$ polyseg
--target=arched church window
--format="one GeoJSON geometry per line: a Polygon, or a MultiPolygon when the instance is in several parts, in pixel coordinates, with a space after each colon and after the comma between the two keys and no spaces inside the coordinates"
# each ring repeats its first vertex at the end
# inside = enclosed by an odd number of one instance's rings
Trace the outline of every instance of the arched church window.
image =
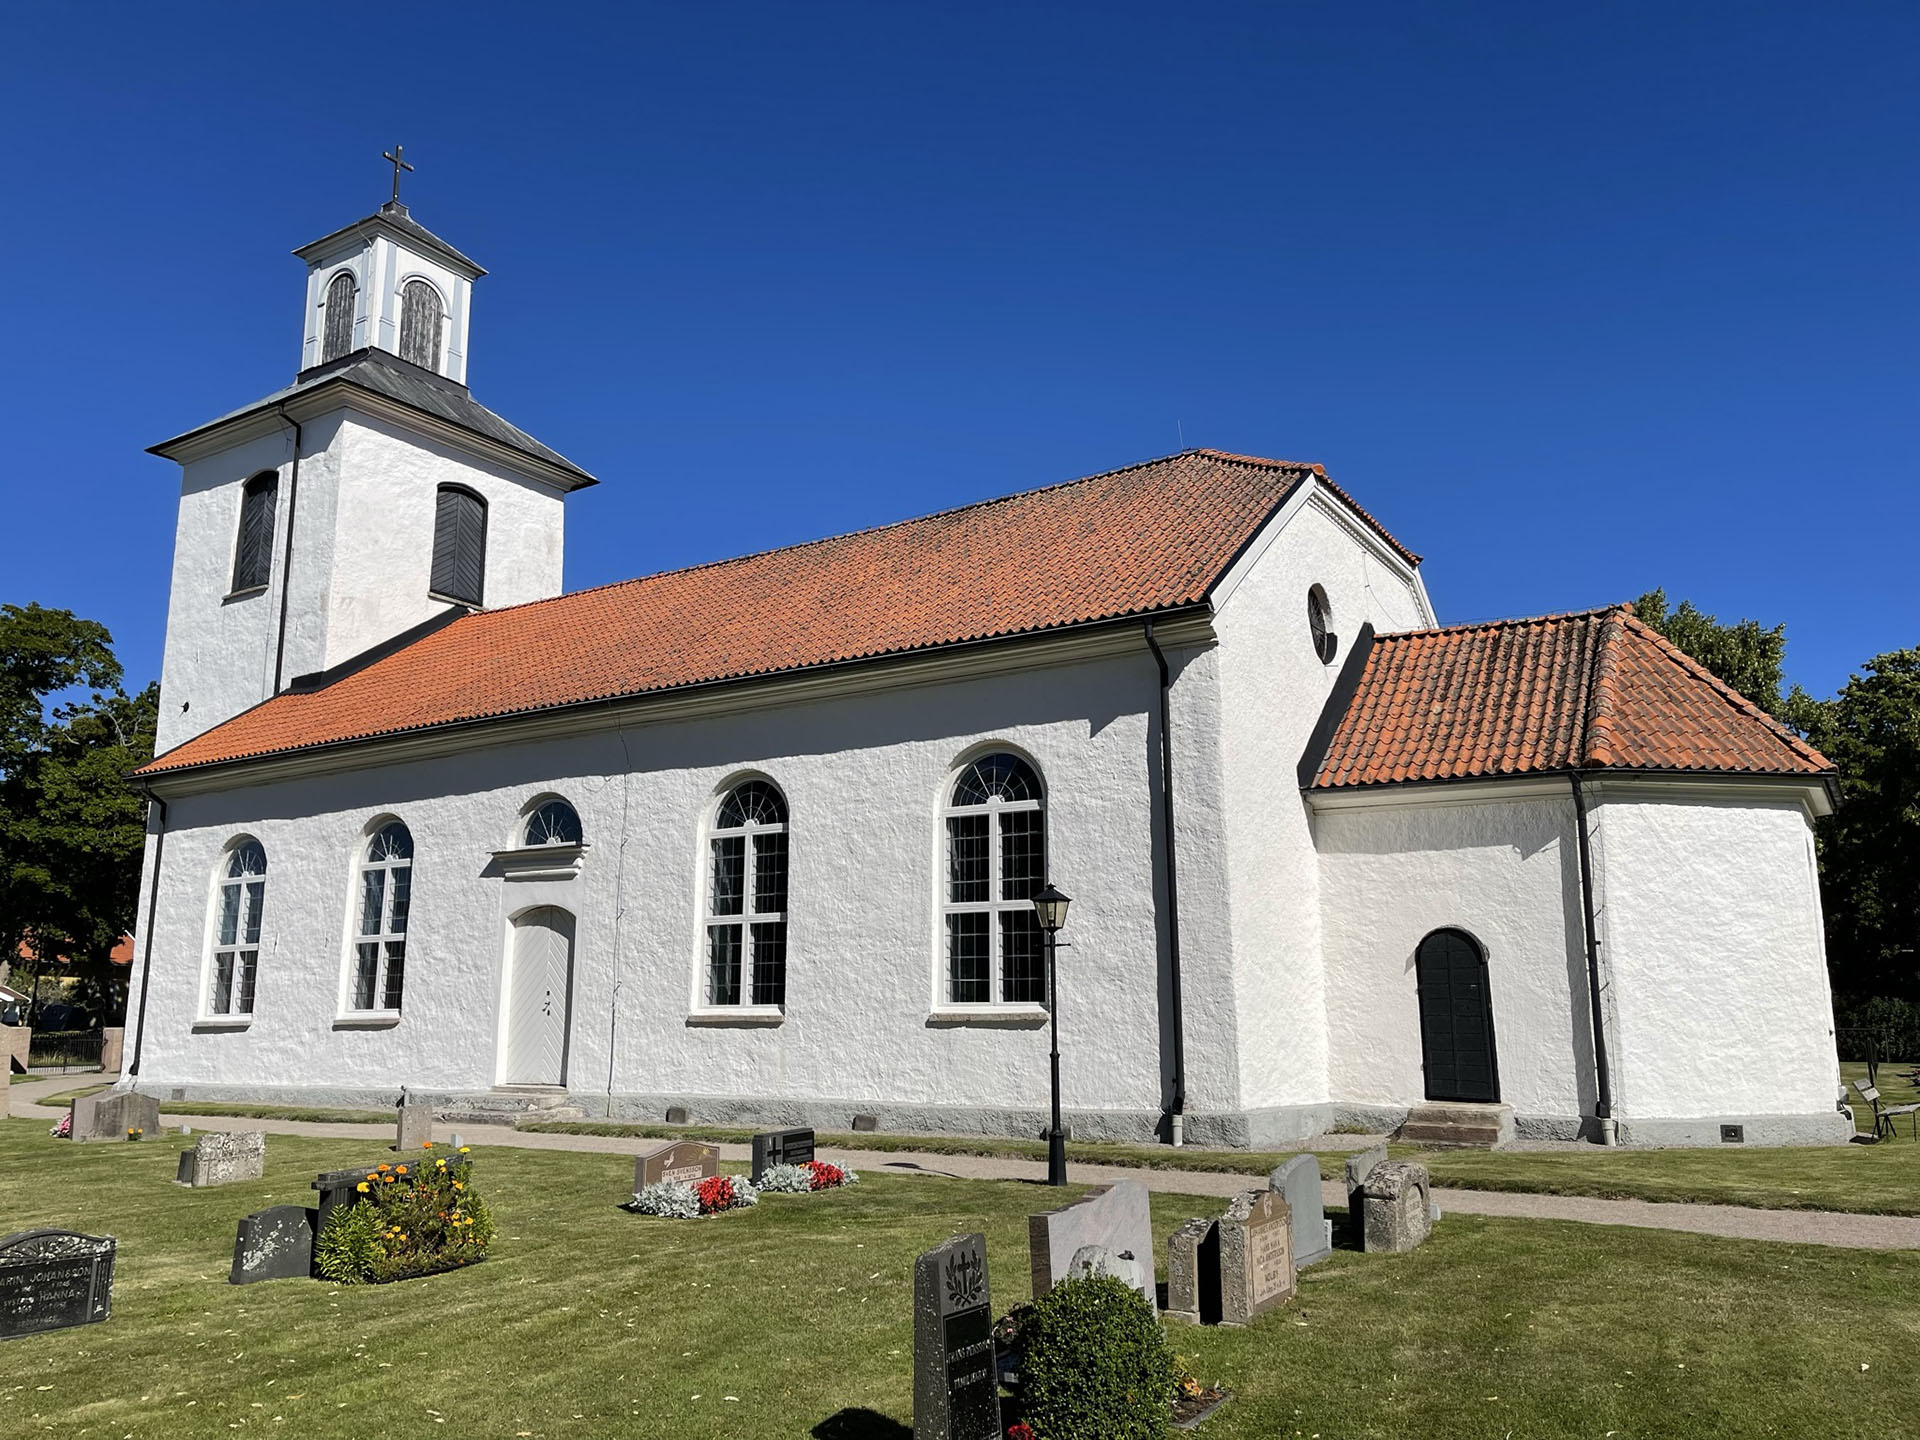
{"type": "Polygon", "coordinates": [[[1044,802],[1040,777],[1026,761],[1007,752],[985,755],[964,767],[954,781],[944,815],[947,872],[943,919],[946,949],[946,998],[955,1005],[1047,1003],[1042,935],[1031,899],[1047,883],[1044,802]]]}
{"type": "Polygon", "coordinates": [[[358,904],[351,1008],[357,1011],[399,1012],[403,991],[413,852],[411,835],[405,825],[395,820],[382,826],[367,842],[359,872],[358,904]]]}
{"type": "Polygon", "coordinates": [[[253,839],[236,841],[224,856],[215,896],[214,942],[205,1013],[211,1016],[250,1016],[253,1010],[263,923],[267,861],[263,847],[253,839]]]}
{"type": "Polygon", "coordinates": [[[402,291],[400,354],[403,359],[437,373],[439,366],[441,333],[444,310],[438,291],[427,281],[417,279],[407,282],[402,291]]]}
{"type": "Polygon", "coordinates": [[[430,587],[434,596],[477,607],[482,604],[484,588],[487,506],[482,497],[463,487],[447,485],[438,489],[430,587]]]}
{"type": "Polygon", "coordinates": [[[785,995],[789,850],[787,805],[779,790],[768,781],[755,779],[737,785],[720,798],[710,840],[710,873],[706,907],[707,1003],[714,1006],[746,1005],[783,1006],[785,995]]]}
{"type": "Polygon", "coordinates": [[[232,590],[236,593],[265,587],[269,580],[277,494],[277,472],[269,471],[252,476],[243,487],[236,543],[232,590]]]}
{"type": "Polygon", "coordinates": [[[553,799],[540,804],[526,819],[524,842],[528,847],[545,846],[579,846],[583,839],[583,831],[577,812],[565,800],[553,799]]]}
{"type": "Polygon", "coordinates": [[[343,270],[334,276],[327,286],[324,318],[323,339],[320,361],[324,364],[349,352],[353,347],[353,334],[357,305],[357,284],[351,272],[343,270]]]}

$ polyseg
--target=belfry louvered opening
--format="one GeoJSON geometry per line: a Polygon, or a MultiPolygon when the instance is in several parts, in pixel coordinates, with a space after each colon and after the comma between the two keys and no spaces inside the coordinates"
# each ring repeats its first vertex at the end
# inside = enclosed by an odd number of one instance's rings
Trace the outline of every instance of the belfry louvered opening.
{"type": "Polygon", "coordinates": [[[430,589],[434,596],[477,607],[483,604],[487,515],[486,502],[474,492],[458,486],[441,486],[438,491],[430,589]]]}
{"type": "Polygon", "coordinates": [[[263,588],[269,582],[277,493],[277,472],[268,471],[251,477],[243,488],[235,554],[232,590],[237,593],[263,588]]]}

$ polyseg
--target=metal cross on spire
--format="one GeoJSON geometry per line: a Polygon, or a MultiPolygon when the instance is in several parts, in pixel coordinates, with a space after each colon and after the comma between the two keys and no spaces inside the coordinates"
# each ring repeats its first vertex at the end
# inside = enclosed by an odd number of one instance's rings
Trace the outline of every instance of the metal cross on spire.
{"type": "Polygon", "coordinates": [[[404,151],[402,145],[396,144],[392,152],[383,152],[383,158],[394,166],[394,173],[392,199],[395,204],[399,201],[401,171],[411,172],[416,168],[403,160],[404,151]]]}

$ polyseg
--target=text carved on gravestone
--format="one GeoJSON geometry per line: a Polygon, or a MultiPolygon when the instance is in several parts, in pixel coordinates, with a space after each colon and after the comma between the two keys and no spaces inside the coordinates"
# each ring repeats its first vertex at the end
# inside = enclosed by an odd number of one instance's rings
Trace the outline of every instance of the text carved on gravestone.
{"type": "Polygon", "coordinates": [[[917,1440],[998,1440],[1001,1424],[984,1235],[961,1236],[917,1258],[915,1270],[915,1391],[914,1434],[917,1440]]]}
{"type": "Polygon", "coordinates": [[[113,1272],[117,1246],[113,1237],[94,1237],[66,1231],[42,1230],[18,1233],[0,1240],[0,1340],[107,1320],[110,1314],[113,1272]]]}

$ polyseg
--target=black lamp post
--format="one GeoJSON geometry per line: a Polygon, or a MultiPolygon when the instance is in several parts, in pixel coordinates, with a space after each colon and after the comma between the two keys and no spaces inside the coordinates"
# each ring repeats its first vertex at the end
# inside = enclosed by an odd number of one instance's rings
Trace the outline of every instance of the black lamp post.
{"type": "Polygon", "coordinates": [[[1039,924],[1045,935],[1048,975],[1048,994],[1050,1011],[1052,1118],[1049,1142],[1048,1184],[1053,1187],[1067,1184],[1065,1142],[1061,1113],[1058,1022],[1057,935],[1066,922],[1070,899],[1049,882],[1034,898],[1034,905],[1039,924]]]}

